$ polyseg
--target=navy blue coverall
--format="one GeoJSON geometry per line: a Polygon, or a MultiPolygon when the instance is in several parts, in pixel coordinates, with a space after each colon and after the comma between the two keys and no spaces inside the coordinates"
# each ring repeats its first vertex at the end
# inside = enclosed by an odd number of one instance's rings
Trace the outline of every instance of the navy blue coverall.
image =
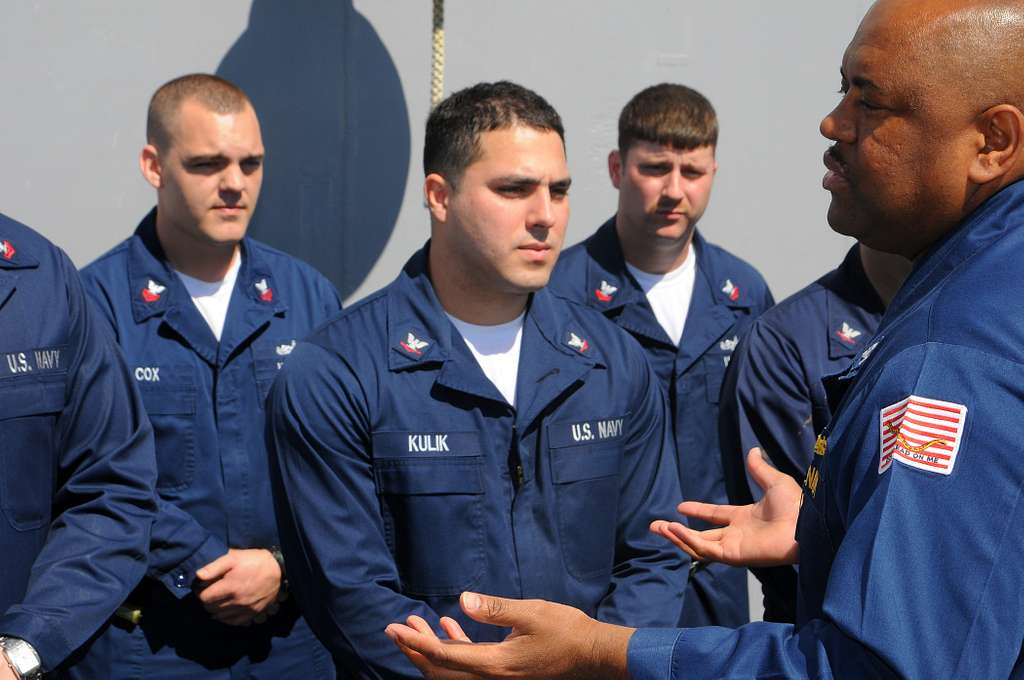
{"type": "Polygon", "coordinates": [[[457,596],[468,589],[515,597],[538,597],[573,605],[602,620],[633,625],[673,625],[679,618],[687,563],[672,546],[648,532],[649,522],[671,512],[679,494],[674,456],[664,450],[669,433],[663,397],[637,343],[591,311],[542,291],[533,294],[524,320],[515,407],[509,405],[485,375],[439,303],[427,273],[427,249],[414,255],[394,283],[354,306],[295,348],[270,397],[273,479],[280,526],[294,589],[311,624],[351,678],[420,677],[383,631],[386,625],[416,613],[436,627],[440,615],[455,617],[474,640],[498,640],[508,632],[473,622],[461,613],[457,596]]]}
{"type": "Polygon", "coordinates": [[[842,678],[1018,678],[1024,676],[1021,651],[1024,640],[1024,454],[1024,309],[1016,298],[1024,255],[1024,182],[1001,190],[920,258],[883,318],[876,334],[843,375],[826,382],[834,416],[807,472],[797,533],[800,549],[798,620],[796,626],[758,622],[735,630],[638,631],[629,644],[632,680],[694,679],[731,677],[842,678]]]}
{"type": "Polygon", "coordinates": [[[154,526],[148,576],[130,598],[131,606],[142,609],[142,623],[136,627],[115,622],[82,661],[80,677],[148,677],[171,678],[285,678],[328,677],[332,671],[330,657],[315,638],[291,600],[265,623],[242,628],[214,622],[192,591],[196,571],[233,548],[269,548],[279,544],[268,475],[264,402],[271,384],[296,342],[341,308],[337,293],[327,280],[309,266],[252,239],[243,239],[240,267],[219,344],[164,255],[155,232],[155,209],[142,221],[134,235],[82,270],[87,290],[112,327],[127,359],[155,431],[160,503],[154,526]]]}
{"type": "Polygon", "coordinates": [[[27,227],[0,214],[0,553],[0,634],[25,639],[38,651],[44,671],[54,671],[99,629],[143,577],[155,503],[154,486],[156,476],[152,432],[125,364],[101,318],[88,305],[75,268],[63,253],[27,227]]]}
{"type": "MultiPolygon", "coordinates": [[[[719,503],[727,502],[718,437],[718,411],[719,393],[725,370],[738,341],[754,318],[774,303],[762,276],[745,262],[703,239],[698,231],[694,237],[697,273],[687,318],[679,346],[673,344],[658,321],[642,289],[626,268],[613,217],[588,239],[562,253],[549,286],[557,294],[597,310],[639,340],[667,395],[673,417],[674,450],[678,460],[682,499],[719,503]]],[[[691,575],[681,622],[682,626],[717,625],[735,627],[749,621],[746,570],[718,564],[700,565],[691,575]]],[[[700,521],[689,522],[696,529],[708,528],[700,521]]]]}
{"type": "MultiPolygon", "coordinates": [[[[719,428],[726,484],[730,503],[742,505],[759,500],[762,491],[746,472],[746,453],[754,446],[760,447],[776,468],[801,481],[814,454],[815,439],[831,418],[822,378],[845,370],[874,334],[885,306],[865,274],[858,245],[853,245],[840,266],[762,314],[742,339],[727,369],[721,395],[719,428]]],[[[791,567],[751,569],[764,586],[764,620],[793,623],[796,615],[796,571],[791,567]]]]}

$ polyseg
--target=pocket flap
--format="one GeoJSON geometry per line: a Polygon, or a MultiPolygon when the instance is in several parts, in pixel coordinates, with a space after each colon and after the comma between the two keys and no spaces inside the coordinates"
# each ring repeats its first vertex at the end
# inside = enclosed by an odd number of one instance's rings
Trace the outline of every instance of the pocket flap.
{"type": "Polygon", "coordinates": [[[149,415],[193,415],[196,410],[196,399],[194,390],[185,388],[167,389],[157,389],[144,387],[140,390],[145,409],[149,415]]]}
{"type": "Polygon", "coordinates": [[[375,463],[375,474],[380,494],[407,495],[454,494],[484,494],[482,456],[468,457],[421,458],[417,459],[378,459],[375,463]]]}
{"type": "Polygon", "coordinates": [[[616,448],[594,449],[582,449],[571,447],[563,449],[557,449],[552,452],[552,464],[554,481],[559,484],[593,479],[617,475],[619,473],[622,454],[620,449],[616,448]]]}
{"type": "Polygon", "coordinates": [[[0,383],[0,420],[59,412],[65,407],[66,377],[62,376],[58,379],[41,380],[33,379],[17,379],[0,383]]]}

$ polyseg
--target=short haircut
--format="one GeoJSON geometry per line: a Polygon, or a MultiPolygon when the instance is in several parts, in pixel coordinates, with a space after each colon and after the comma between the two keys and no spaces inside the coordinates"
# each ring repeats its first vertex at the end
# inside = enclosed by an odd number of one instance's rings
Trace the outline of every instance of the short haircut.
{"type": "Polygon", "coordinates": [[[230,114],[239,112],[251,105],[249,98],[238,86],[216,75],[197,73],[182,76],[169,81],[156,90],[149,103],[146,128],[147,142],[160,149],[169,147],[172,135],[171,130],[174,120],[184,101],[193,99],[211,111],[220,114],[230,114]]]}
{"type": "Polygon", "coordinates": [[[686,151],[705,146],[716,147],[719,129],[716,112],[710,102],[700,93],[681,84],[663,83],[643,89],[629,101],[620,114],[618,126],[618,149],[623,156],[635,142],[640,141],[663,145],[686,151]]]}
{"type": "Polygon", "coordinates": [[[424,175],[437,173],[453,184],[459,179],[466,168],[481,156],[479,138],[482,133],[523,125],[540,131],[556,131],[564,145],[564,130],[560,116],[548,102],[535,92],[509,81],[480,83],[453,93],[439,104],[430,114],[427,121],[423,157],[424,175]]]}

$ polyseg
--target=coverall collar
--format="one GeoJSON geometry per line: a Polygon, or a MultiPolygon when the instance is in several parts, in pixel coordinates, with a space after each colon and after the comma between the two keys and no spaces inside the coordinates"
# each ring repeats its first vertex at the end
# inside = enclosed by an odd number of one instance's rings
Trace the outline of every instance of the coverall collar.
{"type": "Polygon", "coordinates": [[[834,360],[855,355],[864,348],[870,336],[863,335],[864,329],[853,325],[858,320],[851,317],[850,308],[862,309],[871,314],[883,314],[884,305],[864,271],[858,244],[854,244],[832,276],[826,277],[822,284],[826,291],[829,335],[829,358],[834,360]]]}
{"type": "MultiPolygon", "coordinates": [[[[618,325],[633,333],[665,346],[674,347],[655,315],[640,285],[628,270],[617,233],[614,216],[599,228],[588,244],[587,284],[588,288],[587,303],[613,318],[618,325]],[[602,290],[602,282],[619,289],[609,302],[596,293],[602,290]]],[[[691,247],[696,255],[697,274],[686,322],[678,349],[677,372],[684,372],[716,341],[733,325],[741,310],[748,310],[754,303],[732,279],[736,273],[724,270],[699,231],[695,231],[691,247]]]]}
{"type": "MultiPolygon", "coordinates": [[[[448,318],[436,294],[428,274],[429,242],[406,263],[387,298],[387,315],[389,346],[389,369],[393,372],[434,369],[438,371],[436,384],[451,389],[501,403],[506,402],[485,375],[448,318]]],[[[600,349],[585,342],[589,334],[558,306],[558,302],[545,288],[531,295],[525,315],[517,384],[517,420],[526,425],[549,403],[595,367],[604,367],[600,349]]]]}
{"type": "Polygon", "coordinates": [[[287,311],[285,291],[278,290],[269,265],[251,245],[248,237],[241,241],[241,263],[231,298],[221,339],[219,343],[193,302],[181,279],[171,267],[156,235],[156,211],[155,207],[140,223],[129,245],[128,270],[132,314],[136,323],[142,323],[155,316],[162,315],[163,321],[182,337],[195,352],[212,365],[225,362],[237,347],[267,322],[271,316],[287,311]]]}
{"type": "Polygon", "coordinates": [[[27,243],[23,244],[11,234],[3,233],[4,222],[0,220],[0,306],[2,306],[15,291],[18,278],[17,270],[38,268],[39,264],[38,260],[33,256],[27,243]]]}

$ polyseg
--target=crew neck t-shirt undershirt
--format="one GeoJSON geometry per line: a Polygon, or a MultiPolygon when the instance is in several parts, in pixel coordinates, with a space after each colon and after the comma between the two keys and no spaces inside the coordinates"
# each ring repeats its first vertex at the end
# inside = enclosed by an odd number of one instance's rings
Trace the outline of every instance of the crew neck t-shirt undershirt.
{"type": "Polygon", "coordinates": [[[523,326],[525,316],[525,312],[513,320],[503,324],[484,326],[467,323],[448,314],[448,317],[459,332],[487,378],[491,381],[509,404],[514,406],[523,326]]]}
{"type": "Polygon", "coordinates": [[[194,278],[176,270],[175,271],[187,290],[193,302],[219,342],[221,337],[227,314],[231,296],[241,264],[241,256],[237,250],[225,277],[221,281],[209,282],[194,278]]]}
{"type": "Polygon", "coordinates": [[[645,294],[657,320],[673,343],[678,346],[684,329],[695,283],[696,268],[695,245],[691,244],[688,255],[682,264],[673,270],[664,274],[653,274],[642,271],[627,262],[626,267],[640,285],[645,294]]]}

